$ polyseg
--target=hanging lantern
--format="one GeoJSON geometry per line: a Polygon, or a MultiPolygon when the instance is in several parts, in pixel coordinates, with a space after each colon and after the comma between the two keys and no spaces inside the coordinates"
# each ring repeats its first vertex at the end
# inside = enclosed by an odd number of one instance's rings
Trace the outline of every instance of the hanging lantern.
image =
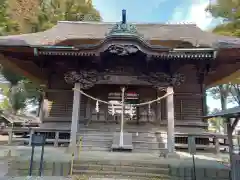
{"type": "Polygon", "coordinates": [[[116,115],[115,114],[114,104],[112,104],[112,116],[116,115]]]}
{"type": "Polygon", "coordinates": [[[99,111],[99,103],[100,102],[96,101],[96,108],[95,109],[98,114],[99,111]]]}
{"type": "Polygon", "coordinates": [[[130,117],[133,118],[133,107],[131,103],[130,108],[130,117]]]}

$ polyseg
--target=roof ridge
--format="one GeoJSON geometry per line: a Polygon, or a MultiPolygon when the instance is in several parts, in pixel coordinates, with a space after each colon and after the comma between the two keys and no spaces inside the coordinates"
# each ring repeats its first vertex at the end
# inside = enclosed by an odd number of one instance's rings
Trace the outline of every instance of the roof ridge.
{"type": "MultiPolygon", "coordinates": [[[[164,23],[154,23],[138,22],[129,22],[129,24],[140,25],[196,25],[196,23],[190,22],[169,22],[171,21],[164,23]]],[[[119,22],[101,22],[85,21],[58,21],[58,24],[64,23],[69,24],[91,24],[96,25],[94,24],[110,25],[114,25],[118,23],[121,23],[119,22]]]]}
{"type": "Polygon", "coordinates": [[[173,22],[170,21],[166,22],[166,24],[170,24],[181,25],[196,25],[196,23],[191,21],[183,21],[173,22]]]}

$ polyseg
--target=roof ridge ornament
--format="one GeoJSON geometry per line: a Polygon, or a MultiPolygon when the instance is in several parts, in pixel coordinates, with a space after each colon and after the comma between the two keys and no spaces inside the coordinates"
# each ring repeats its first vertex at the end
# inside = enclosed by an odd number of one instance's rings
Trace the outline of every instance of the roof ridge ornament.
{"type": "Polygon", "coordinates": [[[142,38],[143,38],[143,35],[138,32],[136,26],[132,24],[128,24],[126,20],[126,11],[124,8],[122,11],[122,21],[120,23],[116,23],[108,33],[106,33],[106,37],[113,36],[136,36],[142,38]]]}

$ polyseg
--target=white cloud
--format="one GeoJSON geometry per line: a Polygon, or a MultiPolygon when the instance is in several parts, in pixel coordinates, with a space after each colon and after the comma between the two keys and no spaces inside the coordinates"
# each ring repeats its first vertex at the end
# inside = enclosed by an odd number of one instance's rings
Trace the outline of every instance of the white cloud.
{"type": "Polygon", "coordinates": [[[194,23],[199,27],[202,29],[206,29],[209,28],[209,27],[213,21],[213,18],[209,12],[208,14],[205,10],[208,5],[209,5],[209,1],[207,0],[199,0],[190,4],[189,7],[186,7],[186,5],[180,5],[176,7],[172,16],[171,22],[176,22],[174,23],[181,22],[189,22],[194,23]]]}

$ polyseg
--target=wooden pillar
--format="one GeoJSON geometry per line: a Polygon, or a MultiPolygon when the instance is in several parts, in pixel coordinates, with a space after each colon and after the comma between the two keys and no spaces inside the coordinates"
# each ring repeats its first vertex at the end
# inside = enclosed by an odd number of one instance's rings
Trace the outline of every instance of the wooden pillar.
{"type": "MultiPolygon", "coordinates": [[[[72,152],[76,152],[77,140],[77,134],[79,123],[79,119],[80,113],[79,113],[81,97],[81,93],[79,91],[75,90],[74,89],[73,104],[72,115],[71,130],[70,141],[70,145],[72,152]]],[[[75,83],[75,84],[74,88],[76,89],[80,89],[80,83],[75,83]]]]}
{"type": "Polygon", "coordinates": [[[232,135],[234,128],[232,125],[231,118],[228,118],[227,121],[227,132],[228,136],[229,148],[229,154],[230,162],[231,176],[232,180],[234,180],[236,179],[233,179],[234,175],[235,168],[233,166],[233,150],[234,152],[233,145],[233,135],[232,135]]]}
{"type": "MultiPolygon", "coordinates": [[[[161,112],[161,100],[157,102],[156,103],[156,124],[160,125],[162,119],[160,118],[162,117],[161,112]]],[[[157,98],[160,97],[160,91],[161,90],[157,89],[157,98]]]]}
{"type": "MultiPolygon", "coordinates": [[[[167,97],[167,119],[168,123],[167,132],[167,145],[168,153],[174,153],[175,149],[175,145],[174,128],[174,95],[172,94],[167,97]]],[[[167,90],[168,94],[169,93],[173,91],[173,87],[168,87],[167,90]]]]}
{"type": "Polygon", "coordinates": [[[86,120],[85,125],[87,126],[91,123],[92,119],[92,107],[91,100],[92,99],[88,98],[86,108],[86,114],[85,118],[86,120]]]}

